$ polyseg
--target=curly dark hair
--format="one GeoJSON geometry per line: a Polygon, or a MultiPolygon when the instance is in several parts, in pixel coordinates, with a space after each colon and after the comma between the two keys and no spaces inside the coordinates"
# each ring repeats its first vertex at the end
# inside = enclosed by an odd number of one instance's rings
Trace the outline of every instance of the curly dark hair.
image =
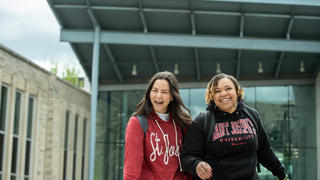
{"type": "Polygon", "coordinates": [[[214,88],[217,86],[220,79],[226,78],[232,81],[235,87],[237,95],[237,101],[239,102],[243,100],[244,98],[244,92],[242,87],[236,78],[231,75],[222,73],[218,73],[220,74],[216,74],[209,82],[207,86],[205,97],[206,102],[207,104],[214,103],[213,98],[214,88]]]}

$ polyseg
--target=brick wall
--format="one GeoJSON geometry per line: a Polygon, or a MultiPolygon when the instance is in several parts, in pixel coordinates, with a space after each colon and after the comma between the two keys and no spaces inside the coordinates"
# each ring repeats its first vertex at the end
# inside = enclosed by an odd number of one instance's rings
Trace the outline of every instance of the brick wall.
{"type": "MultiPolygon", "coordinates": [[[[8,103],[9,111],[8,115],[6,119],[7,124],[5,139],[6,137],[4,156],[4,160],[3,179],[9,180],[11,175],[11,167],[13,115],[14,110],[14,91],[19,90],[25,98],[30,95],[35,98],[35,107],[33,125],[31,164],[30,179],[48,180],[55,179],[62,179],[63,167],[64,135],[66,110],[70,111],[69,138],[67,177],[72,177],[73,161],[71,157],[73,153],[74,129],[74,120],[75,114],[79,115],[77,146],[77,163],[75,164],[81,164],[82,142],[82,123],[84,119],[89,120],[90,114],[90,94],[68,83],[36,65],[29,60],[19,55],[0,44],[0,85],[4,85],[9,88],[10,95],[8,103]]],[[[22,151],[19,151],[17,177],[23,177],[24,171],[25,148],[22,148],[22,151]]],[[[25,147],[25,130],[28,123],[21,123],[19,141],[19,147],[25,147]]],[[[76,177],[80,177],[81,169],[78,165],[76,173],[76,177]]],[[[87,130],[86,136],[89,136],[89,122],[87,122],[87,130]]],[[[26,122],[24,117],[23,115],[20,122],[26,122]]],[[[85,142],[88,146],[88,141],[85,142]]]]}

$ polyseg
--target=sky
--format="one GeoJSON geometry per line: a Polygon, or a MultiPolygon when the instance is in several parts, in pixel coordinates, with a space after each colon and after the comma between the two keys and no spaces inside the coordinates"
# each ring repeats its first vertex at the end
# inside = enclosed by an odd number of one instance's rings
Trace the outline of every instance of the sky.
{"type": "Polygon", "coordinates": [[[78,70],[81,76],[86,76],[80,65],[69,44],[68,43],[59,41],[60,31],[60,27],[46,0],[0,0],[0,43],[8,48],[48,70],[52,67],[52,63],[58,63],[58,75],[61,76],[64,68],[73,66],[78,70]]]}

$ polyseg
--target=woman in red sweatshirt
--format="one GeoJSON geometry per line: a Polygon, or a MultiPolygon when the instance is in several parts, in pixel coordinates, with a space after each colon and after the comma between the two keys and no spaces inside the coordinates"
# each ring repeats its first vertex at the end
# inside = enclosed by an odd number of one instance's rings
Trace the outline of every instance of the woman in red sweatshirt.
{"type": "Polygon", "coordinates": [[[154,75],[148,85],[144,97],[137,105],[136,111],[129,121],[127,125],[125,137],[125,155],[123,177],[124,175],[124,180],[185,180],[191,177],[190,175],[182,172],[180,156],[181,146],[183,143],[183,132],[190,123],[191,125],[191,117],[186,112],[190,112],[188,108],[186,108],[181,99],[179,93],[178,82],[175,76],[170,72],[164,71],[166,72],[160,72],[154,75]],[[137,116],[146,118],[147,123],[147,129],[145,133],[137,116]]]}

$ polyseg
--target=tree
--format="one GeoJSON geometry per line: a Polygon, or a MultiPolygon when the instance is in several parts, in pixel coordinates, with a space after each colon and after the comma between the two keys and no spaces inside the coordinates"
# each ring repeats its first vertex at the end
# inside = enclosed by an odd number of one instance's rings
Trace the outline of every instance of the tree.
{"type": "Polygon", "coordinates": [[[56,75],[57,75],[58,71],[58,66],[57,62],[55,62],[51,61],[51,65],[50,72],[51,72],[56,75]]]}
{"type": "MultiPolygon", "coordinates": [[[[64,69],[64,72],[62,72],[62,79],[63,79],[76,86],[80,88],[83,88],[84,86],[84,79],[83,77],[79,77],[79,73],[80,74],[78,69],[74,68],[76,66],[72,66],[66,65],[64,69]]],[[[58,63],[53,63],[52,61],[52,68],[51,66],[50,70],[53,74],[58,75],[58,63]]]]}

